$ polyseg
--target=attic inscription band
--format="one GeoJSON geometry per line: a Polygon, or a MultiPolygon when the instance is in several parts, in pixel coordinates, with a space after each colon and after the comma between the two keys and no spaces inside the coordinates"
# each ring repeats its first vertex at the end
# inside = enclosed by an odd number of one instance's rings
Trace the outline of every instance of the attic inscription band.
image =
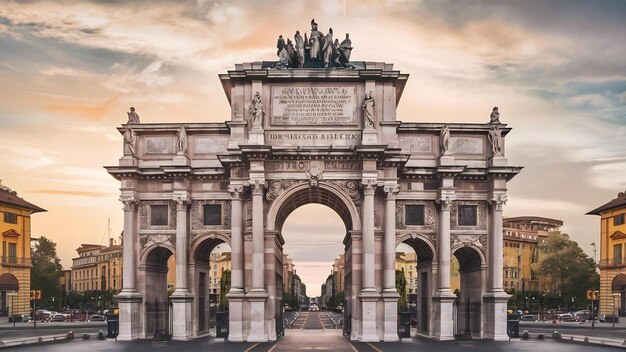
{"type": "Polygon", "coordinates": [[[312,146],[328,146],[332,145],[337,146],[352,146],[358,144],[361,139],[361,133],[353,131],[341,132],[327,132],[307,131],[303,132],[275,131],[266,131],[265,135],[268,141],[273,145],[280,145],[287,146],[291,145],[312,146]]]}
{"type": "Polygon", "coordinates": [[[356,105],[356,98],[355,87],[346,86],[340,87],[308,87],[300,86],[298,87],[291,86],[287,87],[272,87],[272,125],[357,125],[355,109],[356,105]]]}

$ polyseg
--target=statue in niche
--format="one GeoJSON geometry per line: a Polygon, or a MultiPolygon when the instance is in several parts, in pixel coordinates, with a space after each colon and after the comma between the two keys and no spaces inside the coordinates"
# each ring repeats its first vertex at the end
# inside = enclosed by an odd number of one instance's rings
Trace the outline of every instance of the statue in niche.
{"type": "Polygon", "coordinates": [[[177,154],[182,155],[186,153],[187,149],[187,136],[186,131],[184,125],[181,125],[178,130],[177,133],[177,138],[178,136],[177,143],[177,154]]]}
{"type": "Polygon", "coordinates": [[[442,153],[442,154],[446,155],[449,154],[450,133],[449,129],[447,125],[445,125],[441,128],[440,135],[440,146],[442,153]]]}
{"type": "Polygon", "coordinates": [[[364,123],[366,127],[374,128],[374,120],[375,102],[372,96],[372,92],[370,90],[370,92],[366,94],[365,100],[362,107],[364,118],[364,123]]]}
{"type": "Polygon", "coordinates": [[[250,112],[252,117],[252,123],[253,127],[261,127],[262,125],[263,114],[264,114],[263,108],[263,104],[261,100],[260,92],[256,92],[249,109],[250,112]]]}
{"type": "Polygon", "coordinates": [[[490,115],[490,124],[501,124],[500,119],[499,121],[500,116],[499,112],[498,107],[494,107],[490,115]]]}
{"type": "Polygon", "coordinates": [[[296,33],[294,37],[296,54],[297,54],[297,67],[302,68],[304,67],[304,44],[305,42],[302,37],[299,31],[296,31],[296,33]]]}
{"type": "Polygon", "coordinates": [[[282,51],[285,46],[285,42],[282,35],[279,35],[279,39],[278,37],[276,48],[277,46],[277,56],[280,56],[281,51],[282,51]]]}
{"type": "Polygon", "coordinates": [[[127,124],[140,124],[140,120],[138,115],[135,111],[135,109],[134,107],[130,107],[130,112],[127,112],[128,117],[128,121],[127,124]]]}
{"type": "Polygon", "coordinates": [[[328,32],[324,39],[323,50],[322,49],[323,57],[323,61],[325,65],[325,67],[329,67],[331,55],[332,55],[333,32],[333,31],[330,27],[328,32]]]}
{"type": "Polygon", "coordinates": [[[499,128],[498,125],[494,125],[490,131],[489,132],[488,138],[492,146],[492,151],[494,156],[501,156],[503,155],[502,150],[502,132],[499,128]]]}
{"type": "Polygon", "coordinates": [[[324,36],[318,29],[318,24],[312,18],[311,23],[311,32],[309,40],[310,50],[310,59],[314,61],[319,61],[320,59],[322,46],[323,44],[324,36]]]}
{"type": "MultiPolygon", "coordinates": [[[[126,148],[130,153],[130,155],[135,156],[136,156],[136,152],[135,148],[136,142],[137,137],[135,132],[130,127],[125,130],[123,137],[126,148]]],[[[124,154],[126,154],[126,150],[125,149],[124,154]]]]}

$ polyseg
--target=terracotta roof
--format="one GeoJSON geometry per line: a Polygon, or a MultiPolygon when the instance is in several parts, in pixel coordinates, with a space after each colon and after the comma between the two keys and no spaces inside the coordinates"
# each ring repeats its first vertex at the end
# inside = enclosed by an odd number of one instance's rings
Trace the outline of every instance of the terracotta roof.
{"type": "Polygon", "coordinates": [[[508,223],[530,223],[530,222],[546,224],[557,226],[562,226],[564,221],[560,220],[551,218],[535,216],[519,216],[517,217],[507,217],[503,219],[503,222],[508,223]]]}
{"type": "Polygon", "coordinates": [[[32,210],[33,213],[44,212],[48,210],[46,210],[26,201],[16,194],[18,193],[5,186],[0,183],[0,203],[7,204],[9,205],[27,209],[32,210]]]}
{"type": "Polygon", "coordinates": [[[601,206],[585,214],[590,215],[599,215],[603,212],[617,208],[624,207],[626,207],[626,192],[620,192],[616,198],[601,206]]]}

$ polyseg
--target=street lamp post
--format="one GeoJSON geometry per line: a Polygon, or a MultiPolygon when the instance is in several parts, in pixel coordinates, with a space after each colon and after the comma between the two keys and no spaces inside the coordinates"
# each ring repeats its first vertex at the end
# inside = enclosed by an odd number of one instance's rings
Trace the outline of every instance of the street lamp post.
{"type": "Polygon", "coordinates": [[[594,265],[596,262],[596,246],[595,242],[593,242],[589,245],[593,246],[594,260],[594,265]]]}

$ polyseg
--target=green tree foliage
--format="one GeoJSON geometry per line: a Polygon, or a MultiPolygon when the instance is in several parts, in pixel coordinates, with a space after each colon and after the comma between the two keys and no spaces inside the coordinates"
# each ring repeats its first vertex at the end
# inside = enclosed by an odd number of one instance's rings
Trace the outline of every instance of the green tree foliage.
{"type": "Polygon", "coordinates": [[[407,284],[405,276],[404,268],[401,270],[395,270],[395,276],[396,288],[400,296],[398,300],[398,306],[400,310],[405,310],[407,305],[407,284]]]}
{"type": "Polygon", "coordinates": [[[42,301],[38,302],[38,306],[45,307],[59,307],[62,303],[63,293],[58,279],[63,275],[60,260],[57,255],[56,248],[56,243],[42,236],[35,243],[35,247],[31,256],[32,261],[31,276],[31,289],[38,289],[42,291],[42,301]]]}
{"type": "Polygon", "coordinates": [[[226,295],[230,290],[231,286],[231,271],[229,270],[224,270],[223,272],[222,270],[222,275],[220,281],[220,293],[219,306],[221,310],[223,310],[227,309],[228,305],[228,299],[226,295]]]}
{"type": "Polygon", "coordinates": [[[288,305],[293,309],[297,308],[299,306],[297,298],[295,296],[288,292],[284,292],[283,295],[283,304],[287,304],[288,305]]]}
{"type": "Polygon", "coordinates": [[[557,285],[557,289],[562,297],[563,305],[568,306],[576,305],[577,306],[584,304],[586,297],[586,291],[589,289],[597,289],[599,286],[599,276],[596,271],[596,266],[594,260],[586,255],[576,242],[571,240],[567,234],[558,232],[553,232],[548,235],[547,241],[539,246],[540,253],[539,258],[539,262],[536,267],[538,275],[553,279],[557,285]]]}

